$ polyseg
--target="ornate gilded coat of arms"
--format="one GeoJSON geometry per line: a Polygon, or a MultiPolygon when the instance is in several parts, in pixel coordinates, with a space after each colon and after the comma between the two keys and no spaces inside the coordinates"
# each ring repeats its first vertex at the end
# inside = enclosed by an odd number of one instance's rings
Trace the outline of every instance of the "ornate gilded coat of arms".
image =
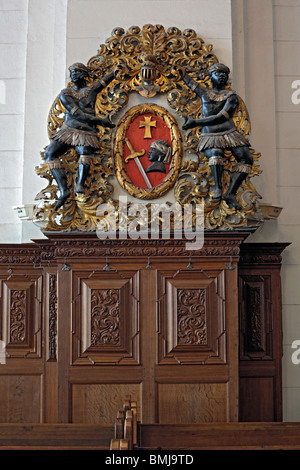
{"type": "Polygon", "coordinates": [[[42,162],[35,172],[47,181],[47,185],[36,197],[34,220],[44,231],[95,231],[101,219],[98,209],[102,204],[111,204],[118,216],[120,195],[128,196],[129,204],[140,203],[147,205],[160,200],[170,204],[191,205],[202,203],[204,208],[204,225],[206,229],[232,229],[252,226],[259,211],[258,201],[260,197],[252,183],[252,177],[260,173],[258,162],[260,155],[253,150],[248,139],[250,132],[250,119],[244,102],[230,87],[228,80],[229,71],[215,56],[212,45],[207,45],[191,28],[181,32],[176,26],[166,30],[162,25],[146,25],[141,28],[134,26],[125,31],[118,27],[86,65],[77,63],[70,66],[70,83],[55,99],[48,116],[48,132],[50,143],[41,153],[42,162]]]}

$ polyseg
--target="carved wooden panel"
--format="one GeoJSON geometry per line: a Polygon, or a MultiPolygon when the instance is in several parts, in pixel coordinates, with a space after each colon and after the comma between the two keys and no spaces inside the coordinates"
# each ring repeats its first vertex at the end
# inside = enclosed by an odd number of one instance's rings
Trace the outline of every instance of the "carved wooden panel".
{"type": "Polygon", "coordinates": [[[41,357],[42,315],[42,277],[31,278],[26,276],[22,277],[13,277],[2,282],[2,301],[1,306],[2,316],[2,338],[6,345],[6,350],[9,357],[17,357],[32,358],[41,357]]]}
{"type": "Polygon", "coordinates": [[[91,346],[99,346],[103,345],[120,346],[121,341],[120,320],[120,315],[121,289],[91,289],[91,346]]]}
{"type": "Polygon", "coordinates": [[[56,272],[46,272],[45,275],[46,284],[45,307],[45,331],[46,335],[45,340],[46,360],[51,361],[57,361],[57,323],[58,307],[57,303],[58,299],[57,290],[57,276],[56,272]]]}
{"type": "Polygon", "coordinates": [[[178,364],[207,363],[224,363],[226,359],[226,353],[225,342],[226,338],[224,317],[225,311],[224,271],[210,271],[194,270],[192,276],[190,271],[166,272],[158,272],[158,313],[159,349],[158,357],[160,363],[178,364]]]}
{"type": "Polygon", "coordinates": [[[280,277],[281,255],[288,243],[246,243],[241,246],[241,254],[239,266],[239,305],[240,317],[239,326],[240,332],[239,351],[239,420],[244,421],[282,421],[282,331],[281,298],[281,281],[280,277]]]}
{"type": "Polygon", "coordinates": [[[240,302],[241,306],[240,313],[240,360],[251,360],[255,359],[264,360],[268,360],[272,359],[272,334],[273,330],[271,305],[272,307],[271,286],[271,275],[258,274],[254,275],[247,274],[240,276],[240,302]]]}
{"type": "Polygon", "coordinates": [[[188,344],[193,345],[207,345],[207,322],[206,318],[207,298],[207,294],[206,289],[177,289],[177,341],[178,345],[188,344]]]}
{"type": "Polygon", "coordinates": [[[73,335],[73,364],[139,364],[139,308],[138,273],[129,271],[120,273],[113,271],[112,272],[74,273],[74,279],[73,302],[74,310],[72,331],[73,335]]]}

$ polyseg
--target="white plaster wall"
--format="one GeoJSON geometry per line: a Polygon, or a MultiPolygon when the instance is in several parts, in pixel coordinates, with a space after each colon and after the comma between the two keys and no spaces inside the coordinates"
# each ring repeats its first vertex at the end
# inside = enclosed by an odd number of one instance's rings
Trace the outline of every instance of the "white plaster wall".
{"type": "Polygon", "coordinates": [[[277,177],[278,199],[279,203],[284,209],[278,221],[278,232],[280,240],[293,242],[291,246],[284,252],[282,272],[283,302],[283,322],[284,332],[283,339],[284,349],[283,364],[284,420],[289,421],[300,421],[300,404],[299,400],[300,388],[300,365],[293,364],[291,357],[294,350],[291,346],[294,340],[300,340],[300,292],[299,288],[300,266],[300,178],[300,104],[294,104],[291,99],[294,91],[292,85],[295,80],[300,80],[300,34],[299,30],[300,18],[300,0],[274,0],[274,34],[276,106],[277,152],[278,168],[277,177]]]}
{"type": "Polygon", "coordinates": [[[174,25],[183,30],[188,27],[194,29],[203,38],[206,43],[213,43],[216,55],[231,67],[232,60],[231,53],[231,9],[230,0],[103,0],[69,0],[68,7],[67,52],[67,62],[71,63],[78,60],[85,63],[97,50],[100,44],[110,37],[113,29],[117,26],[123,27],[126,31],[130,26],[136,25],[141,27],[145,24],[161,24],[166,28],[174,25]]]}
{"type": "MultiPolygon", "coordinates": [[[[26,75],[25,105],[24,140],[23,178],[22,194],[20,203],[33,204],[36,195],[46,183],[35,174],[35,167],[39,165],[41,161],[40,153],[49,142],[47,131],[47,116],[53,101],[60,90],[65,87],[66,49],[67,0],[28,0],[27,58],[26,75]]],[[[22,224],[22,241],[29,241],[33,238],[41,238],[41,232],[32,222],[24,220],[22,224]]]]}
{"type": "Polygon", "coordinates": [[[0,109],[0,205],[0,242],[21,242],[21,230],[22,226],[16,214],[12,209],[12,206],[19,204],[22,198],[24,138],[23,140],[24,124],[26,63],[27,33],[27,0],[0,0],[0,80],[1,86],[0,109]]]}
{"type": "Polygon", "coordinates": [[[21,223],[12,207],[24,204],[33,204],[35,196],[45,183],[35,174],[34,168],[40,164],[40,151],[48,144],[47,129],[47,117],[51,104],[59,89],[65,87],[66,28],[67,0],[0,0],[0,79],[6,90],[5,103],[0,98],[0,161],[1,165],[0,180],[0,242],[4,243],[13,242],[28,241],[32,238],[41,236],[41,232],[29,220],[21,223]]]}

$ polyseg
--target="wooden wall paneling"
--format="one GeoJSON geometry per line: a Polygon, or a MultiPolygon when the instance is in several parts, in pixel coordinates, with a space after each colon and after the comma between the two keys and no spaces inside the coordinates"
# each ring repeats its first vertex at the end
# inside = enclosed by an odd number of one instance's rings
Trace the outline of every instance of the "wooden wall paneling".
{"type": "Polygon", "coordinates": [[[138,364],[140,352],[139,339],[139,303],[138,292],[139,272],[113,270],[108,272],[96,271],[80,272],[73,271],[73,303],[72,348],[73,353],[72,364],[114,364],[119,363],[138,364]]]}
{"type": "Polygon", "coordinates": [[[1,299],[0,303],[1,317],[1,340],[5,342],[6,358],[5,364],[0,364],[0,393],[1,397],[0,414],[0,422],[18,423],[43,422],[43,379],[42,332],[43,328],[42,321],[43,284],[42,269],[34,269],[31,262],[29,266],[24,263],[8,269],[0,267],[1,287],[1,299]]]}
{"type": "Polygon", "coordinates": [[[244,375],[240,377],[239,387],[241,400],[241,404],[247,402],[252,405],[248,406],[240,406],[239,421],[243,422],[260,421],[262,417],[264,422],[274,422],[274,398],[276,398],[276,384],[274,380],[274,376],[263,375],[261,370],[256,374],[262,376],[254,376],[252,375],[248,376],[244,375]]]}
{"type": "Polygon", "coordinates": [[[102,424],[108,424],[112,423],[116,420],[117,412],[127,394],[130,394],[132,400],[137,401],[137,413],[138,419],[140,422],[141,390],[141,384],[137,383],[122,383],[118,384],[114,383],[98,383],[88,384],[83,383],[72,385],[72,423],[102,424]]]}
{"type": "Polygon", "coordinates": [[[3,337],[9,357],[41,357],[42,327],[42,276],[25,272],[23,275],[13,276],[9,279],[3,281],[3,292],[2,296],[3,302],[3,337]]]}
{"type": "Polygon", "coordinates": [[[4,398],[0,406],[0,422],[91,423],[105,424],[115,417],[125,396],[129,395],[139,404],[139,420],[145,424],[157,423],[218,422],[244,420],[281,420],[281,366],[282,344],[280,275],[281,253],[287,244],[259,244],[243,243],[247,233],[206,233],[204,245],[200,251],[186,251],[185,240],[100,240],[91,234],[81,236],[56,234],[27,246],[0,247],[0,332],[7,345],[8,358],[5,365],[0,365],[0,392],[4,398]],[[13,268],[12,273],[7,272],[11,264],[13,268]],[[39,269],[39,258],[44,266],[39,269]],[[110,270],[103,269],[108,262],[110,270]]]}
{"type": "Polygon", "coordinates": [[[158,383],[158,423],[190,423],[213,422],[227,422],[227,410],[228,406],[227,399],[227,383],[174,383],[172,384],[158,383]]]}
{"type": "Polygon", "coordinates": [[[16,369],[13,373],[12,368],[6,373],[2,371],[5,366],[1,366],[0,385],[0,394],[1,398],[0,403],[0,423],[42,423],[42,374],[32,371],[26,374],[16,369]]]}
{"type": "Polygon", "coordinates": [[[289,243],[245,243],[241,249],[241,257],[239,265],[239,307],[240,311],[239,366],[239,375],[240,385],[239,394],[240,404],[239,421],[282,421],[282,373],[281,369],[282,351],[282,319],[280,270],[281,264],[281,253],[289,243]]]}
{"type": "Polygon", "coordinates": [[[69,340],[69,363],[65,362],[65,369],[69,369],[64,379],[67,398],[65,396],[65,408],[68,401],[68,421],[76,423],[101,423],[115,420],[115,414],[127,391],[141,404],[140,384],[142,380],[140,358],[139,279],[140,275],[139,270],[127,264],[114,263],[108,271],[102,269],[106,258],[90,259],[85,263],[81,263],[75,258],[68,262],[69,270],[67,280],[71,305],[69,322],[64,321],[65,340],[69,340]]]}
{"type": "Polygon", "coordinates": [[[226,359],[225,336],[225,311],[224,270],[182,270],[165,272],[158,270],[158,314],[160,326],[159,331],[159,356],[158,360],[160,364],[225,363],[226,359]]]}
{"type": "Polygon", "coordinates": [[[158,385],[158,413],[156,418],[158,422],[190,422],[192,409],[194,414],[193,422],[218,421],[236,421],[238,417],[238,346],[236,337],[238,329],[237,290],[235,286],[237,279],[237,270],[236,259],[231,265],[234,269],[227,270],[228,261],[213,260],[199,260],[195,255],[192,269],[163,270],[158,268],[157,280],[158,292],[158,353],[155,379],[158,385]]]}

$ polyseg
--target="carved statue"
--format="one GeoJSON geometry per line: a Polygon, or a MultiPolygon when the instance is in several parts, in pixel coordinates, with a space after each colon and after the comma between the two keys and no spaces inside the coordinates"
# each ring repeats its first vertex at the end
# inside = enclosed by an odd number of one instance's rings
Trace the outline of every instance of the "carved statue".
{"type": "Polygon", "coordinates": [[[159,172],[166,173],[165,163],[169,163],[171,155],[172,150],[170,145],[166,141],[162,140],[157,140],[152,142],[148,154],[148,158],[152,163],[146,170],[147,173],[152,172],[159,172]]]}
{"type": "Polygon", "coordinates": [[[80,193],[84,193],[84,184],[90,169],[90,158],[100,146],[100,142],[97,133],[97,125],[111,128],[115,127],[107,117],[103,118],[95,116],[95,112],[94,108],[97,94],[111,82],[115,77],[115,72],[111,72],[92,85],[88,86],[89,69],[83,63],[75,63],[69,67],[70,75],[73,86],[69,86],[61,91],[59,97],[62,104],[65,108],[65,119],[61,128],[57,131],[45,152],[44,157],[52,174],[58,185],[60,191],[60,195],[54,209],[56,210],[60,208],[70,196],[70,192],[67,185],[67,179],[65,171],[59,157],[65,153],[70,147],[74,147],[76,152],[79,157],[78,180],[75,192],[80,193]]]}
{"type": "Polygon", "coordinates": [[[185,73],[183,79],[186,85],[192,90],[201,98],[202,106],[202,119],[188,119],[183,126],[184,131],[196,127],[201,127],[201,133],[198,144],[198,153],[203,152],[208,159],[209,164],[214,180],[215,186],[213,199],[219,201],[222,197],[231,208],[241,209],[236,200],[235,195],[240,186],[252,169],[253,159],[249,149],[250,144],[246,138],[237,130],[232,117],[239,103],[238,95],[232,91],[225,89],[230,71],[228,67],[220,63],[216,63],[207,69],[212,85],[212,89],[205,88],[194,81],[189,75],[185,73]],[[233,169],[231,176],[230,183],[226,193],[222,196],[222,179],[224,160],[224,150],[228,149],[231,151],[237,163],[233,169]]]}

